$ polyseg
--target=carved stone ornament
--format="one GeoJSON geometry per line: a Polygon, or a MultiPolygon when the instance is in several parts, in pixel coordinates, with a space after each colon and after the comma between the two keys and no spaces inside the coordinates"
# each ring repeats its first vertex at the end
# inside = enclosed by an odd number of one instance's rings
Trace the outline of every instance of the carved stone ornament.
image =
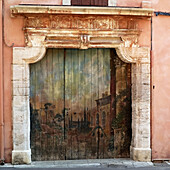
{"type": "Polygon", "coordinates": [[[150,17],[153,13],[152,9],[133,8],[97,7],[84,7],[52,6],[27,6],[19,5],[11,7],[11,12],[13,16],[21,15],[25,17],[25,37],[27,46],[40,46],[62,48],[81,48],[85,49],[90,48],[96,48],[100,47],[105,48],[113,48],[117,46],[129,37],[130,42],[132,40],[130,36],[134,35],[137,43],[137,38],[140,32],[138,28],[138,24],[142,18],[150,17]]]}
{"type": "Polygon", "coordinates": [[[133,17],[122,17],[104,16],[89,16],[71,15],[69,18],[68,15],[61,15],[53,16],[55,15],[41,16],[43,15],[39,16],[38,15],[36,16],[31,16],[26,18],[25,26],[27,27],[38,28],[60,29],[81,29],[104,30],[123,29],[136,29],[136,23],[133,17]]]}
{"type": "Polygon", "coordinates": [[[71,7],[31,6],[19,6],[11,6],[11,12],[13,16],[19,15],[24,16],[25,20],[24,33],[25,33],[26,47],[13,47],[13,76],[12,80],[13,86],[13,141],[12,164],[29,164],[31,161],[30,136],[30,125],[29,86],[30,77],[29,68],[29,63],[35,63],[44,57],[47,48],[76,48],[80,49],[97,48],[115,48],[117,53],[121,60],[128,63],[132,63],[132,82],[132,129],[131,154],[131,158],[138,161],[151,161],[150,134],[150,48],[146,47],[139,47],[138,42],[138,38],[141,32],[138,27],[138,23],[142,20],[152,16],[153,10],[149,9],[98,7],[71,7]]]}

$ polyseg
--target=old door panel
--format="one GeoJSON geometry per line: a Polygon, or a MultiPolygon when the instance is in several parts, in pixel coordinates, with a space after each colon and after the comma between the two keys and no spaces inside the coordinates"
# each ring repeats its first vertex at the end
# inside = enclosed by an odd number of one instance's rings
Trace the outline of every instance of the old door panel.
{"type": "Polygon", "coordinates": [[[116,55],[115,50],[105,49],[91,49],[87,50],[69,49],[48,49],[45,57],[40,62],[30,65],[30,73],[31,79],[30,83],[31,87],[30,97],[31,113],[31,138],[32,160],[52,160],[75,159],[88,159],[122,157],[128,157],[131,135],[131,110],[130,87],[130,65],[122,62],[116,55]]]}

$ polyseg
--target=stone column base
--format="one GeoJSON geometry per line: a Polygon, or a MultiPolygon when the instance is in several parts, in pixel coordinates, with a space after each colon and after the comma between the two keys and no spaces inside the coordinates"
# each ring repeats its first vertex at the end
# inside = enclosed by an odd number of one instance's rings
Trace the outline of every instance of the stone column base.
{"type": "Polygon", "coordinates": [[[12,153],[12,164],[30,164],[31,162],[31,150],[13,150],[12,153]]]}
{"type": "Polygon", "coordinates": [[[147,162],[151,162],[151,149],[149,148],[137,148],[131,147],[130,149],[131,153],[129,154],[131,154],[131,158],[136,161],[147,162]]]}

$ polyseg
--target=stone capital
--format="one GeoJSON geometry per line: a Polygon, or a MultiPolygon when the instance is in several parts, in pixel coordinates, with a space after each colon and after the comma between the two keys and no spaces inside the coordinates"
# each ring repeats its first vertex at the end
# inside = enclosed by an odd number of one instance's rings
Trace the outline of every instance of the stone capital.
{"type": "Polygon", "coordinates": [[[146,47],[139,47],[135,45],[133,48],[133,46],[131,47],[127,47],[124,45],[120,45],[117,49],[116,47],[116,51],[118,55],[122,60],[123,61],[127,63],[150,63],[150,49],[146,47]]]}
{"type": "Polygon", "coordinates": [[[13,50],[13,64],[15,65],[17,65],[20,64],[18,65],[33,63],[37,62],[43,58],[46,52],[46,48],[42,46],[40,47],[14,47],[13,50]]]}

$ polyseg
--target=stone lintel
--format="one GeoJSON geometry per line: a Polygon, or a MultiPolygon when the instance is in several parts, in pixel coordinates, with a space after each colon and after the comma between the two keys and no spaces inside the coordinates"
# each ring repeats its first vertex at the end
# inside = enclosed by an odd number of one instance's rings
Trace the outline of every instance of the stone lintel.
{"type": "Polygon", "coordinates": [[[154,11],[153,9],[143,8],[130,8],[112,7],[92,7],[78,6],[80,7],[72,6],[40,6],[22,5],[14,5],[16,6],[11,6],[10,9],[13,16],[17,15],[34,14],[68,14],[87,15],[118,15],[140,16],[150,17],[153,16],[154,11]]]}

